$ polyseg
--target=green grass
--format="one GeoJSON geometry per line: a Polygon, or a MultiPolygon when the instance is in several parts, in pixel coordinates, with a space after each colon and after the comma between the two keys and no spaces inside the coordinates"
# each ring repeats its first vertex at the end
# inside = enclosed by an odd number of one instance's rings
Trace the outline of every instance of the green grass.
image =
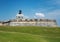
{"type": "Polygon", "coordinates": [[[16,27],[12,26],[0,26],[0,42],[60,42],[60,27],[42,27],[30,26],[26,26],[28,27],[24,26],[22,27],[14,26],[16,27]]]}

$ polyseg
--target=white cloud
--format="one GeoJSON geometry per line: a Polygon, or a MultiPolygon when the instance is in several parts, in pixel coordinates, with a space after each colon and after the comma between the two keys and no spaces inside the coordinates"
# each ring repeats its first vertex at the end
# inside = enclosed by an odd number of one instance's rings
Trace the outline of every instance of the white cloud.
{"type": "Polygon", "coordinates": [[[53,0],[54,3],[60,5],[60,0],[53,0]]]}
{"type": "Polygon", "coordinates": [[[47,17],[50,18],[56,19],[60,17],[60,10],[56,9],[58,10],[54,10],[52,11],[47,13],[47,17]]]}
{"type": "Polygon", "coordinates": [[[60,0],[49,0],[48,3],[50,3],[52,5],[60,5],[60,0]]]}
{"type": "Polygon", "coordinates": [[[25,20],[26,19],[30,18],[28,16],[24,16],[25,20]]]}
{"type": "Polygon", "coordinates": [[[40,17],[44,17],[46,16],[42,13],[35,13],[35,16],[40,17]]]}

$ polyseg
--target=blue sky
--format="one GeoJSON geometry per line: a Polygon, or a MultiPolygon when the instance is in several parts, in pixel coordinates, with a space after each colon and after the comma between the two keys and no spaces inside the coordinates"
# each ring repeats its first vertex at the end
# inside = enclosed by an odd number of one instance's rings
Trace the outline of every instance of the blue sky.
{"type": "Polygon", "coordinates": [[[14,19],[19,10],[21,9],[24,15],[31,18],[34,18],[35,14],[38,13],[42,13],[46,16],[44,18],[52,19],[56,19],[59,26],[60,26],[60,0],[0,0],[0,20],[5,20],[14,19]]]}

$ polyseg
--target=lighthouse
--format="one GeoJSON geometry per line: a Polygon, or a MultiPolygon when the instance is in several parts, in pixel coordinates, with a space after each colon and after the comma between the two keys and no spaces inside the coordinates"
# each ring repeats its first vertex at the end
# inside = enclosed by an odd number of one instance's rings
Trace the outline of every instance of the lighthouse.
{"type": "Polygon", "coordinates": [[[22,10],[19,10],[19,13],[16,15],[16,19],[23,19],[23,17],[22,10]]]}

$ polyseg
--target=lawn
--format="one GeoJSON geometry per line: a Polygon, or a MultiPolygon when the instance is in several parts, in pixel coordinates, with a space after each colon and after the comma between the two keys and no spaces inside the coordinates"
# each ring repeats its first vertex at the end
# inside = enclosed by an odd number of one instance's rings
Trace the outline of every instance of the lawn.
{"type": "Polygon", "coordinates": [[[60,42],[60,27],[44,27],[30,26],[26,26],[28,27],[24,26],[19,27],[21,26],[0,26],[0,42],[60,42]]]}

